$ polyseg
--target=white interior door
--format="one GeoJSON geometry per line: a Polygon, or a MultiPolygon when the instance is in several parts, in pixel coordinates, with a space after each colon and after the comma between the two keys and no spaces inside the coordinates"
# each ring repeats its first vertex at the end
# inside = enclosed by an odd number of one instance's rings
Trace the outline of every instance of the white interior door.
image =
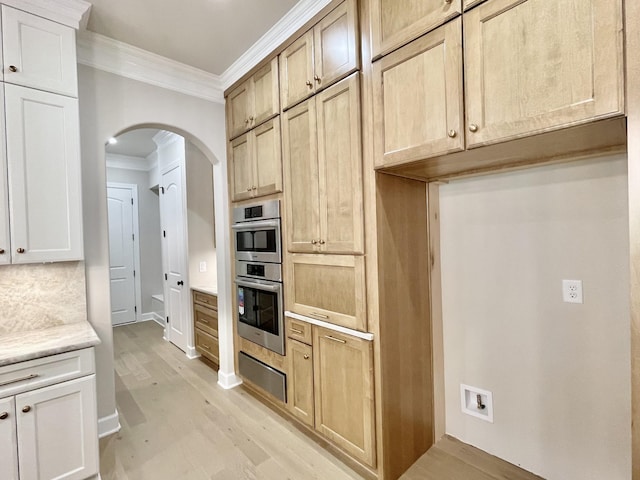
{"type": "Polygon", "coordinates": [[[167,331],[167,339],[183,351],[187,352],[191,322],[188,321],[189,313],[189,288],[186,280],[187,250],[185,224],[186,219],[184,190],[183,165],[177,164],[162,173],[161,206],[161,218],[163,234],[163,250],[165,274],[165,313],[168,318],[167,331]]]}
{"type": "Polygon", "coordinates": [[[137,314],[135,284],[135,257],[133,192],[131,188],[107,186],[109,242],[110,266],[111,315],[113,326],[136,321],[137,314]]]}

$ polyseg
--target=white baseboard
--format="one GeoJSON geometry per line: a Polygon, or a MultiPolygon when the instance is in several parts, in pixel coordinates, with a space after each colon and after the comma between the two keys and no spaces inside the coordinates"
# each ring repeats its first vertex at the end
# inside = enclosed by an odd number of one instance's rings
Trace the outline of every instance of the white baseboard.
{"type": "Polygon", "coordinates": [[[232,389],[242,384],[243,380],[234,373],[226,374],[218,370],[218,384],[224,389],[232,389]]]}
{"type": "Polygon", "coordinates": [[[98,433],[99,439],[115,433],[119,431],[121,428],[119,421],[119,415],[117,410],[112,414],[98,419],[98,433]]]}
{"type": "Polygon", "coordinates": [[[192,359],[198,358],[200,355],[198,354],[194,346],[188,346],[186,352],[186,354],[187,358],[192,359]]]}
{"type": "Polygon", "coordinates": [[[155,312],[150,312],[146,313],[143,313],[140,318],[139,322],[154,321],[160,325],[164,327],[165,326],[164,322],[164,318],[157,313],[155,312]]]}

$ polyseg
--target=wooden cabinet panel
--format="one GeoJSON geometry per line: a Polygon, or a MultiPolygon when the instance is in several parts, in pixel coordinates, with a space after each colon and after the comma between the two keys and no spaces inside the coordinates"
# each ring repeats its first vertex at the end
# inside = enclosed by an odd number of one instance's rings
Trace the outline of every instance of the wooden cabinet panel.
{"type": "Polygon", "coordinates": [[[462,20],[458,18],[378,61],[373,64],[374,124],[376,131],[374,135],[375,160],[376,166],[388,166],[422,159],[464,149],[462,57],[462,20]]]}
{"type": "Polygon", "coordinates": [[[375,59],[415,39],[461,13],[461,0],[371,0],[371,20],[372,54],[375,59]]]}
{"type": "Polygon", "coordinates": [[[254,137],[254,160],[255,164],[254,171],[254,180],[253,184],[256,188],[254,192],[253,196],[263,196],[282,191],[282,162],[281,143],[280,122],[279,117],[258,127],[251,132],[254,137]]]}
{"type": "Polygon", "coordinates": [[[285,326],[287,337],[312,346],[312,327],[309,323],[301,321],[287,317],[285,320],[285,326]]]}
{"type": "Polygon", "coordinates": [[[252,125],[256,126],[271,118],[279,113],[280,104],[279,99],[279,83],[278,58],[276,57],[252,76],[253,88],[253,97],[254,103],[252,125]]]}
{"type": "Polygon", "coordinates": [[[252,87],[251,82],[247,80],[230,92],[226,100],[228,105],[226,110],[227,114],[227,119],[229,134],[229,138],[234,138],[248,130],[251,124],[250,117],[253,111],[252,98],[252,87]]]}
{"type": "Polygon", "coordinates": [[[11,239],[13,263],[24,263],[81,260],[83,255],[81,201],[78,103],[76,99],[29,88],[5,84],[7,147],[7,156],[9,172],[11,239]],[[21,254],[18,249],[24,250],[21,254]]]}
{"type": "Polygon", "coordinates": [[[98,473],[98,440],[95,389],[95,374],[90,376],[62,383],[21,394],[15,397],[17,417],[18,444],[20,479],[58,478],[69,480],[82,480],[98,473]]]}
{"type": "Polygon", "coordinates": [[[2,31],[4,51],[4,82],[40,89],[77,98],[77,69],[75,33],[74,29],[16,9],[2,5],[2,31]]]}
{"type": "MultiPolygon", "coordinates": [[[[9,197],[7,179],[7,168],[5,130],[5,122],[4,115],[0,115],[0,265],[10,264],[11,260],[10,229],[9,206],[8,201],[9,197]]],[[[4,89],[0,87],[0,112],[4,112],[4,89]]]]}
{"type": "Polygon", "coordinates": [[[199,292],[194,290],[193,293],[193,299],[195,303],[200,304],[217,310],[218,301],[217,303],[217,296],[211,294],[207,294],[199,292]]]}
{"type": "Polygon", "coordinates": [[[464,9],[465,11],[477,5],[486,1],[487,0],[464,0],[464,9]]]}
{"type": "Polygon", "coordinates": [[[314,394],[313,355],[311,346],[290,339],[287,343],[287,356],[290,366],[287,381],[287,387],[288,407],[292,414],[309,426],[313,427],[314,423],[314,394]]]}
{"type": "Polygon", "coordinates": [[[316,241],[320,238],[318,217],[319,207],[316,118],[315,98],[286,111],[283,115],[283,154],[287,202],[286,201],[287,221],[288,247],[290,251],[307,252],[314,252],[316,245],[316,241]]]}
{"type": "Polygon", "coordinates": [[[359,77],[355,75],[319,93],[316,97],[318,144],[320,235],[320,250],[329,253],[362,253],[364,248],[362,190],[362,169],[359,77]]]}
{"type": "Polygon", "coordinates": [[[216,364],[219,365],[219,346],[218,339],[202,330],[196,329],[195,332],[195,345],[196,351],[216,364]]]}
{"type": "Polygon", "coordinates": [[[313,29],[314,39],[314,80],[316,90],[329,85],[359,68],[359,53],[356,28],[357,14],[356,10],[357,6],[355,0],[347,0],[340,5],[320,21],[313,29]]]}
{"type": "Polygon", "coordinates": [[[465,13],[465,81],[468,135],[467,146],[472,147],[539,133],[596,119],[624,114],[622,0],[561,0],[550,2],[543,0],[490,0],[465,13]]]}
{"type": "Polygon", "coordinates": [[[195,328],[203,331],[213,336],[218,337],[218,318],[217,311],[194,303],[194,316],[195,328]]]}
{"type": "Polygon", "coordinates": [[[288,305],[287,309],[296,313],[357,330],[366,331],[366,312],[364,256],[293,254],[289,256],[290,264],[288,270],[291,276],[286,284],[287,294],[285,300],[288,305]]]}
{"type": "Polygon", "coordinates": [[[15,402],[14,397],[0,399],[0,465],[3,465],[0,469],[0,480],[14,480],[18,479],[18,467],[16,426],[15,409],[15,402]]]}
{"type": "Polygon", "coordinates": [[[315,425],[317,430],[356,458],[372,466],[376,464],[375,445],[375,422],[372,347],[371,342],[323,328],[314,326],[315,425]]]}
{"type": "Polygon", "coordinates": [[[281,96],[282,108],[285,109],[295,104],[314,93],[314,85],[313,40],[313,32],[311,29],[287,48],[280,55],[280,66],[281,96]]]}
{"type": "Polygon", "coordinates": [[[251,198],[253,190],[253,172],[252,147],[250,144],[250,134],[249,133],[237,138],[231,142],[230,149],[230,159],[232,166],[232,201],[238,201],[251,198]]]}

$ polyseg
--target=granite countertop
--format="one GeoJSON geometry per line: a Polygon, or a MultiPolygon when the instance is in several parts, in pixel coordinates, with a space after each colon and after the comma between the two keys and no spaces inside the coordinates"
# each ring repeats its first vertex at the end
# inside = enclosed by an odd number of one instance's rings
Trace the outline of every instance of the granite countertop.
{"type": "Polygon", "coordinates": [[[0,335],[0,367],[7,365],[43,357],[94,346],[100,343],[100,339],[87,321],[51,327],[44,329],[11,333],[0,335]]]}
{"type": "Polygon", "coordinates": [[[197,285],[195,286],[191,286],[191,289],[194,290],[211,295],[213,295],[217,296],[217,289],[216,287],[206,286],[197,285]]]}

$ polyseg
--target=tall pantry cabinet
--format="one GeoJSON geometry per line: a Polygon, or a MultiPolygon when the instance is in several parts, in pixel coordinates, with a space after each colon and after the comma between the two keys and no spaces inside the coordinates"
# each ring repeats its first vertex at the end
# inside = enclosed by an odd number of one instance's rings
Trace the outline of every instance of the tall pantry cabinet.
{"type": "Polygon", "coordinates": [[[1,98],[6,124],[1,126],[0,165],[1,172],[0,183],[0,264],[82,260],[82,242],[81,191],[75,31],[69,27],[2,4],[3,99],[1,98]]]}

